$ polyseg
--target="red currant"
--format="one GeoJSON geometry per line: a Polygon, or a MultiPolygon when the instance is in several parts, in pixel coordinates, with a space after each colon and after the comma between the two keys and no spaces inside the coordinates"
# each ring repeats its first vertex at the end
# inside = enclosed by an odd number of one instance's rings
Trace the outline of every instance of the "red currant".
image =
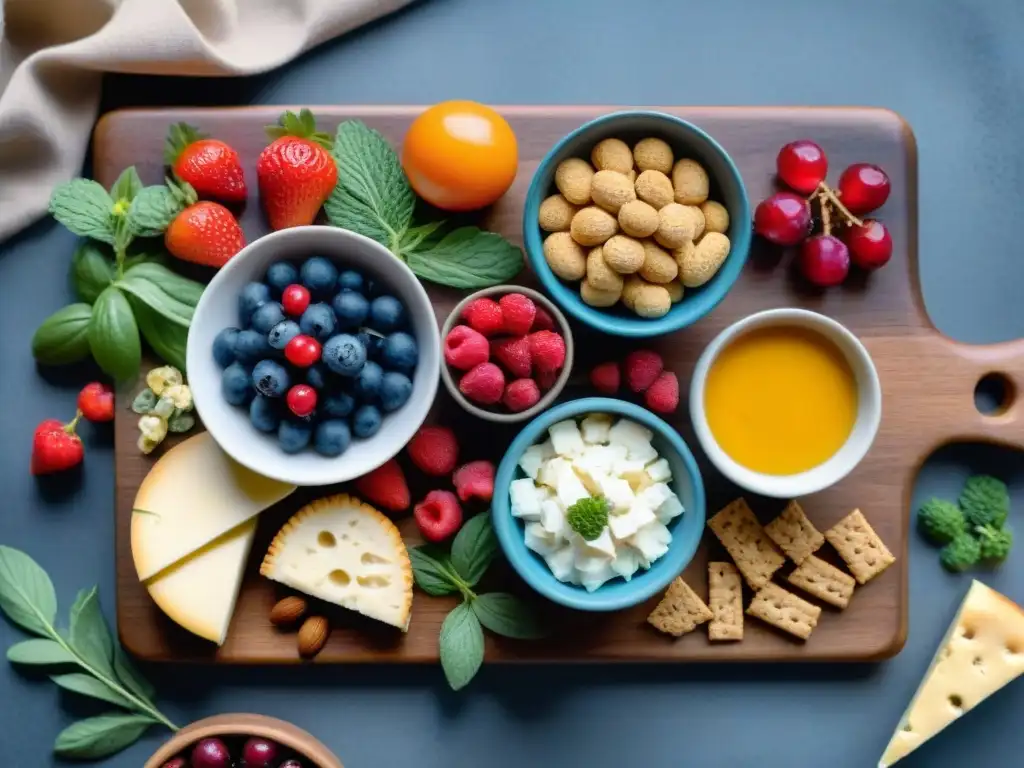
{"type": "Polygon", "coordinates": [[[295,317],[301,316],[309,306],[311,299],[309,290],[304,286],[297,284],[293,284],[286,287],[282,294],[282,306],[286,314],[295,317]]]}
{"type": "Polygon", "coordinates": [[[307,335],[300,334],[292,338],[286,345],[284,350],[286,359],[295,366],[306,368],[312,365],[320,359],[322,349],[320,343],[315,339],[307,335]]]}
{"type": "Polygon", "coordinates": [[[890,260],[892,253],[892,238],[884,224],[875,220],[865,220],[862,226],[851,226],[844,234],[843,238],[850,252],[852,262],[862,269],[871,270],[882,267],[890,260]]]}
{"type": "Polygon", "coordinates": [[[841,202],[856,216],[876,210],[885,203],[890,193],[891,185],[887,174],[877,165],[858,163],[850,166],[843,171],[838,184],[838,188],[841,202]]]}
{"type": "Polygon", "coordinates": [[[755,231],[770,242],[783,246],[796,245],[807,237],[811,224],[811,211],[809,203],[803,198],[790,192],[778,192],[760,203],[755,210],[754,223],[755,231]]]}
{"type": "Polygon", "coordinates": [[[800,140],[785,145],[780,151],[777,157],[777,173],[782,182],[796,192],[806,195],[812,194],[826,177],[828,168],[828,160],[822,148],[811,140],[800,140]]]}
{"type": "Polygon", "coordinates": [[[286,400],[288,408],[298,417],[303,418],[312,414],[316,407],[317,401],[317,395],[314,388],[306,384],[298,384],[291,387],[287,393],[286,400]]]}
{"type": "Polygon", "coordinates": [[[87,420],[95,422],[106,422],[113,421],[115,415],[114,410],[114,392],[108,385],[98,382],[93,382],[86,385],[81,391],[78,397],[78,409],[87,420]]]}
{"type": "Polygon", "coordinates": [[[814,286],[829,287],[842,283],[848,275],[850,264],[849,248],[840,240],[833,235],[817,235],[806,240],[802,246],[799,265],[803,274],[814,286]]]}

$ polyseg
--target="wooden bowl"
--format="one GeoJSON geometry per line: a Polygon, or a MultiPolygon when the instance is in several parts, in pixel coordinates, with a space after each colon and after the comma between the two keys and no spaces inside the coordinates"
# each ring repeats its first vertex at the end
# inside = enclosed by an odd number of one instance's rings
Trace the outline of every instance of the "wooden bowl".
{"type": "Polygon", "coordinates": [[[256,736],[274,741],[294,752],[310,764],[310,768],[343,768],[342,763],[321,742],[305,731],[287,722],[258,714],[224,714],[197,721],[181,729],[170,739],[145,763],[143,768],[161,768],[165,763],[202,739],[211,737],[256,736]]]}

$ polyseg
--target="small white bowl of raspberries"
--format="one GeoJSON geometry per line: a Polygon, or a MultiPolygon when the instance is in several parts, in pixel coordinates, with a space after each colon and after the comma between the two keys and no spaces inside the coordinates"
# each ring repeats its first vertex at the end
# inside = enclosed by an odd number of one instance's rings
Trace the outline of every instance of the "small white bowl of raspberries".
{"type": "Polygon", "coordinates": [[[573,337],[565,316],[546,296],[532,289],[513,285],[489,287],[469,295],[456,306],[446,320],[441,331],[444,360],[441,370],[441,378],[454,399],[469,413],[496,423],[514,423],[526,421],[552,405],[568,381],[573,363],[573,337]]]}

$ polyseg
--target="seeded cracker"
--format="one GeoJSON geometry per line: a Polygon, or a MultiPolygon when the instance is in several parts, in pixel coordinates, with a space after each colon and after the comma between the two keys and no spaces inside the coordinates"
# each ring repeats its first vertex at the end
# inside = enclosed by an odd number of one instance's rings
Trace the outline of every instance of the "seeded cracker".
{"type": "Polygon", "coordinates": [[[895,558],[868,523],[859,509],[855,509],[825,533],[825,538],[838,552],[858,582],[863,585],[878,575],[895,562],[895,558]]]}
{"type": "Polygon", "coordinates": [[[756,593],[746,612],[750,615],[756,617],[777,628],[803,640],[807,640],[816,625],[822,609],[808,602],[773,583],[767,583],[765,587],[756,593]]]}
{"type": "Polygon", "coordinates": [[[731,562],[709,562],[709,603],[713,616],[708,629],[710,641],[737,641],[743,639],[742,583],[738,570],[731,562]]]}
{"type": "Polygon", "coordinates": [[[792,561],[799,565],[821,547],[825,540],[823,535],[817,530],[806,516],[800,505],[795,501],[790,501],[781,514],[765,526],[765,532],[783,551],[792,561]]]}
{"type": "Polygon", "coordinates": [[[855,588],[856,579],[816,556],[811,555],[787,577],[790,583],[821,600],[841,609],[846,608],[855,588]]]}
{"type": "Polygon", "coordinates": [[[648,617],[648,622],[661,632],[678,637],[690,632],[703,623],[710,621],[713,617],[710,609],[681,577],[677,577],[670,585],[665,595],[648,617]]]}
{"type": "Polygon", "coordinates": [[[778,552],[744,499],[740,498],[728,505],[709,520],[708,524],[733,559],[749,585],[756,590],[766,586],[774,573],[785,563],[785,558],[778,552]]]}

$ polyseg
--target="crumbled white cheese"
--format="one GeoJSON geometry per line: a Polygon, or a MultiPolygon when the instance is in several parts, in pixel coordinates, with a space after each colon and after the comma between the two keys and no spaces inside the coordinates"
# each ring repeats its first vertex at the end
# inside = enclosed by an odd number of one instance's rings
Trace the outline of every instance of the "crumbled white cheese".
{"type": "Polygon", "coordinates": [[[610,564],[611,569],[618,575],[628,582],[639,568],[639,556],[637,551],[633,547],[626,546],[618,548],[615,559],[610,564]]]}
{"type": "Polygon", "coordinates": [[[625,540],[634,535],[641,528],[656,521],[655,512],[640,498],[636,498],[626,514],[609,516],[609,527],[612,534],[617,540],[625,540]]]}
{"type": "Polygon", "coordinates": [[[655,510],[656,517],[661,523],[666,524],[670,521],[684,512],[684,507],[676,495],[672,494],[659,506],[655,510]]]}
{"type": "Polygon", "coordinates": [[[612,419],[609,414],[596,413],[586,416],[581,423],[581,430],[583,439],[585,443],[596,444],[603,444],[608,442],[610,429],[612,425],[612,419]]]}
{"type": "Polygon", "coordinates": [[[559,476],[562,471],[563,467],[571,467],[570,462],[561,457],[554,457],[549,459],[542,466],[539,473],[538,478],[539,483],[552,489],[556,489],[559,476]]]}
{"type": "Polygon", "coordinates": [[[626,510],[633,502],[635,495],[629,483],[619,477],[611,476],[606,476],[602,478],[601,487],[602,495],[610,502],[612,512],[619,510],[626,510]]]}
{"type": "Polygon", "coordinates": [[[637,530],[638,531],[628,540],[638,552],[641,567],[649,568],[652,563],[667,553],[672,538],[671,533],[664,524],[655,521],[637,530]]]}
{"type": "Polygon", "coordinates": [[[560,538],[567,538],[565,511],[556,499],[548,499],[541,503],[540,523],[547,532],[560,538]]]}
{"type": "Polygon", "coordinates": [[[525,526],[524,539],[527,548],[544,557],[554,554],[559,549],[559,543],[556,536],[547,532],[539,522],[530,522],[525,526]]]}
{"type": "Polygon", "coordinates": [[[541,507],[541,494],[531,478],[521,478],[511,482],[509,489],[512,515],[519,518],[535,521],[540,519],[541,507]]]}
{"type": "Polygon", "coordinates": [[[565,463],[559,469],[555,488],[558,500],[562,507],[568,510],[574,503],[582,499],[589,498],[590,494],[576,473],[571,464],[565,463]]]}
{"type": "Polygon", "coordinates": [[[575,564],[575,554],[571,545],[564,542],[558,550],[548,555],[543,556],[547,565],[556,579],[562,582],[573,582],[576,573],[575,564]]]}
{"type": "Polygon", "coordinates": [[[663,458],[659,458],[648,466],[646,470],[652,481],[659,483],[666,483],[672,480],[671,470],[667,460],[663,458]]]}
{"type": "Polygon", "coordinates": [[[577,424],[575,420],[569,419],[555,424],[549,427],[548,431],[554,451],[558,456],[567,457],[577,456],[583,453],[585,446],[577,424]]]}
{"type": "Polygon", "coordinates": [[[534,445],[526,449],[519,461],[518,465],[529,478],[537,480],[541,467],[546,459],[541,445],[534,445]]]}

